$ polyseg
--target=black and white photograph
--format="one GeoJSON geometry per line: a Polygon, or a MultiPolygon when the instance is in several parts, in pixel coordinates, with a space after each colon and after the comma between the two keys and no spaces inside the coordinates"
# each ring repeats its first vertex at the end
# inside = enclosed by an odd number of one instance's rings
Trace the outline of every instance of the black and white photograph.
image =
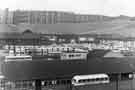
{"type": "Polygon", "coordinates": [[[135,0],[1,0],[0,3],[0,90],[135,90],[135,0]]]}

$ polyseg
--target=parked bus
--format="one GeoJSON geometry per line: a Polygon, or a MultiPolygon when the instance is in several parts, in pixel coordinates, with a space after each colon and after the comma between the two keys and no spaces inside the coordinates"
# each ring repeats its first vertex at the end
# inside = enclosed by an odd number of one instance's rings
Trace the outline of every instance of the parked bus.
{"type": "Polygon", "coordinates": [[[29,60],[31,61],[32,60],[32,56],[27,55],[21,56],[20,55],[18,56],[10,55],[12,56],[5,56],[5,62],[14,61],[28,61],[26,60],[30,61],[29,60]]]}
{"type": "Polygon", "coordinates": [[[91,75],[77,75],[73,77],[72,81],[72,85],[77,86],[87,85],[94,84],[98,84],[109,83],[110,82],[109,77],[107,74],[93,74],[91,75]]]}

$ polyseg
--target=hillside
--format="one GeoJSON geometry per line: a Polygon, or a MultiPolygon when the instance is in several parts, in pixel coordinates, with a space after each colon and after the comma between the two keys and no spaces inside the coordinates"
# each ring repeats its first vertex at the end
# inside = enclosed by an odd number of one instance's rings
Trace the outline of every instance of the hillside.
{"type": "Polygon", "coordinates": [[[69,33],[84,34],[90,34],[94,33],[99,34],[119,34],[123,36],[130,37],[128,36],[133,37],[135,37],[135,21],[125,20],[117,20],[119,19],[107,22],[102,22],[86,23],[75,23],[77,24],[71,23],[55,24],[34,24],[30,25],[22,24],[17,26],[19,30],[19,31],[23,31],[27,29],[29,29],[33,31],[34,32],[53,33],[51,32],[55,33],[60,32],[65,33],[69,33]]]}
{"type": "MultiPolygon", "coordinates": [[[[19,32],[17,31],[22,32],[28,29],[32,31],[32,32],[43,33],[67,33],[84,34],[105,34],[118,35],[128,37],[135,37],[135,17],[122,16],[122,15],[118,17],[112,17],[104,16],[103,15],[102,20],[98,20],[98,18],[96,21],[88,23],[66,23],[50,24],[24,24],[12,25],[4,24],[0,24],[0,32],[13,32],[11,31],[19,32]]],[[[97,16],[92,16],[95,17],[97,16]]]]}
{"type": "Polygon", "coordinates": [[[94,27],[95,28],[90,28],[88,32],[84,32],[81,34],[89,34],[93,33],[100,34],[117,34],[127,37],[135,37],[135,21],[123,21],[118,20],[114,21],[105,23],[95,24],[95,27],[94,25],[90,25],[90,27],[94,27]]]}

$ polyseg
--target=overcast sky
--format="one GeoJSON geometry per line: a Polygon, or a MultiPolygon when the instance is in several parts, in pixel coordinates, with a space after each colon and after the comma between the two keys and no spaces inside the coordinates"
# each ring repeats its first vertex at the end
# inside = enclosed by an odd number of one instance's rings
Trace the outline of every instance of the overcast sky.
{"type": "Polygon", "coordinates": [[[70,11],[78,13],[91,14],[100,14],[113,16],[116,15],[122,15],[135,16],[135,0],[1,0],[0,5],[0,9],[9,8],[10,10],[21,9],[36,10],[34,9],[39,10],[53,10],[66,11],[70,11]]]}

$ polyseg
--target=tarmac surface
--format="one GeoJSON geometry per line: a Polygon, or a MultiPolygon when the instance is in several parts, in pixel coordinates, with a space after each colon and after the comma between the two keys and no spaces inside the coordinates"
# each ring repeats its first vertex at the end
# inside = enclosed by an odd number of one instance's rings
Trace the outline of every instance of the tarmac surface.
{"type": "Polygon", "coordinates": [[[41,79],[56,79],[65,78],[70,79],[75,75],[86,75],[90,74],[107,73],[124,73],[135,72],[135,62],[134,58],[90,58],[92,59],[84,60],[69,60],[64,61],[58,60],[54,61],[56,60],[49,61],[43,60],[27,61],[17,62],[16,61],[12,62],[3,62],[2,66],[1,67],[1,71],[3,75],[5,75],[6,78],[10,80],[24,80],[41,79]]]}

